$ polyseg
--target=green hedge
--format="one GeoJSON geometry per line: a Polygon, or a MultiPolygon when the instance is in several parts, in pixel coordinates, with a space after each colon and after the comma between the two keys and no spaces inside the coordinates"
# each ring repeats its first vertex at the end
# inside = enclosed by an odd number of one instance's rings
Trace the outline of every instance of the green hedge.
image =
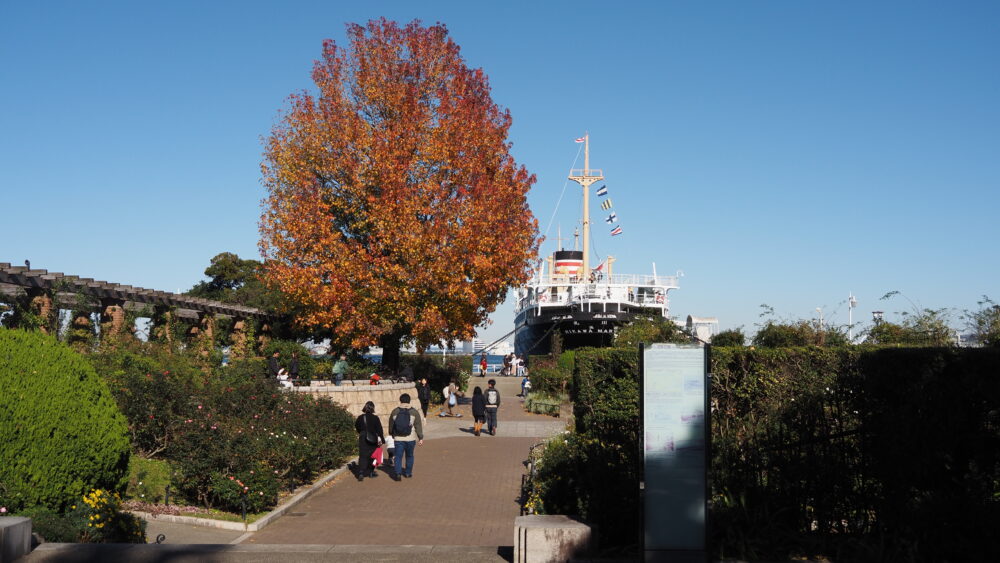
{"type": "MultiPolygon", "coordinates": [[[[711,358],[711,390],[710,543],[715,558],[784,560],[804,555],[827,555],[839,560],[971,561],[1000,560],[1000,540],[994,530],[1000,518],[1000,349],[879,349],[859,347],[829,348],[810,347],[763,349],[713,347],[711,358]]],[[[576,351],[573,393],[576,432],[553,440],[542,457],[529,496],[531,506],[541,513],[570,513],[597,525],[602,545],[623,548],[637,543],[638,513],[638,488],[642,470],[637,353],[632,350],[601,349],[576,351]]]]}
{"type": "Polygon", "coordinates": [[[850,560],[998,560],[1000,547],[994,531],[1000,514],[1000,351],[985,349],[877,349],[853,348],[830,349],[812,347],[764,350],[713,348],[712,535],[720,557],[781,558],[793,554],[820,552],[850,560]]]}
{"type": "MultiPolygon", "coordinates": [[[[574,433],[553,439],[547,446],[529,495],[537,512],[545,514],[569,514],[578,516],[596,526],[602,546],[637,545],[639,540],[638,485],[642,467],[638,418],[639,409],[637,365],[637,354],[633,349],[576,349],[572,388],[576,429],[574,433]]],[[[548,367],[555,374],[559,367],[548,367]]]]}
{"type": "Polygon", "coordinates": [[[107,387],[84,358],[51,337],[40,333],[0,329],[0,486],[0,504],[12,512],[38,504],[59,512],[79,501],[82,495],[94,489],[123,490],[129,462],[129,441],[125,419],[119,411],[107,387]]]}

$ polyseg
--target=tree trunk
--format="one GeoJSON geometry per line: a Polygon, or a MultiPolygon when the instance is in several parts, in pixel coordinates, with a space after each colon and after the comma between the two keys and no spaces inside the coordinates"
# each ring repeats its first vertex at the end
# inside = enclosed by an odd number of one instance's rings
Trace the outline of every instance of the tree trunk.
{"type": "Polygon", "coordinates": [[[399,331],[384,335],[380,339],[380,344],[383,350],[382,357],[382,366],[393,374],[399,373],[400,361],[400,345],[402,336],[399,331]]]}

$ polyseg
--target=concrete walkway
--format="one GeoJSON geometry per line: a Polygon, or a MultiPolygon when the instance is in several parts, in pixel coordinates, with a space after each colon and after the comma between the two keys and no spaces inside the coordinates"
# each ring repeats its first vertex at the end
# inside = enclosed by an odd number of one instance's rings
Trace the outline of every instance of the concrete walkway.
{"type": "MultiPolygon", "coordinates": [[[[260,532],[244,533],[151,521],[146,535],[151,542],[161,533],[167,537],[160,546],[117,546],[120,552],[108,555],[108,560],[143,561],[231,561],[245,563],[257,561],[502,561],[511,560],[515,517],[519,515],[520,482],[530,447],[565,428],[566,420],[523,412],[518,378],[496,378],[502,395],[497,436],[471,434],[471,387],[486,387],[485,379],[472,377],[469,392],[456,409],[462,418],[436,417],[438,409],[431,407],[425,426],[425,443],[416,448],[414,478],[392,481],[391,469],[381,470],[379,477],[358,482],[351,473],[343,474],[260,532]]],[[[45,544],[21,561],[97,561],[86,556],[90,546],[67,546],[68,552],[59,548],[65,544],[45,544]]],[[[377,405],[377,410],[389,410],[396,405],[377,405]]]]}

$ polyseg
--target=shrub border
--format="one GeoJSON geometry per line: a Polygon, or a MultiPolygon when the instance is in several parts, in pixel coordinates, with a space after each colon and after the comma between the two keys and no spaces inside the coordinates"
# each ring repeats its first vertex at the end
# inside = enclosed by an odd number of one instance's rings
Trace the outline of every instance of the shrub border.
{"type": "MultiPolygon", "coordinates": [[[[254,532],[261,530],[302,501],[308,498],[322,487],[340,475],[349,470],[349,466],[357,462],[356,458],[352,458],[341,467],[329,472],[315,481],[305,489],[294,494],[265,515],[251,523],[244,523],[187,516],[164,514],[157,515],[140,511],[127,511],[148,522],[158,521],[237,531],[254,532]]],[[[237,543],[243,540],[242,536],[233,542],[237,543]]]]}

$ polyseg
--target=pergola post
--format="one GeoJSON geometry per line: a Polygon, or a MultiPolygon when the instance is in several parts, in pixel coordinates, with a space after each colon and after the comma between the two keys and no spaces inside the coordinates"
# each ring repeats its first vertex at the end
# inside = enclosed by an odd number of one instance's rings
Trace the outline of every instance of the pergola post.
{"type": "Polygon", "coordinates": [[[231,345],[230,354],[230,358],[235,359],[249,358],[252,352],[250,344],[252,336],[252,327],[249,327],[247,319],[235,319],[230,337],[231,345]]]}
{"type": "Polygon", "coordinates": [[[161,305],[154,306],[154,314],[151,320],[150,339],[152,341],[169,344],[173,344],[173,326],[175,321],[173,312],[169,306],[161,305]]]}
{"type": "MultiPolygon", "coordinates": [[[[115,338],[121,335],[124,327],[126,317],[124,306],[125,302],[123,299],[109,298],[100,299],[101,313],[100,321],[102,342],[108,338],[115,338]]],[[[134,326],[130,332],[134,332],[134,326]]]]}
{"type": "Polygon", "coordinates": [[[257,345],[258,353],[262,354],[272,339],[270,324],[266,322],[261,325],[260,334],[257,340],[257,345]]]}
{"type": "Polygon", "coordinates": [[[52,330],[55,324],[54,319],[57,315],[57,310],[55,309],[51,291],[45,288],[29,287],[26,291],[29,301],[29,312],[39,318],[38,329],[45,334],[49,334],[52,330]]]}
{"type": "Polygon", "coordinates": [[[69,328],[69,332],[67,340],[70,345],[76,348],[90,349],[93,345],[96,334],[94,323],[91,317],[92,313],[89,309],[74,309],[72,312],[72,317],[69,328]]]}
{"type": "Polygon", "coordinates": [[[211,352],[214,348],[214,339],[216,319],[214,313],[208,312],[199,312],[197,327],[189,333],[193,338],[193,344],[198,347],[203,358],[208,358],[211,352]]]}

